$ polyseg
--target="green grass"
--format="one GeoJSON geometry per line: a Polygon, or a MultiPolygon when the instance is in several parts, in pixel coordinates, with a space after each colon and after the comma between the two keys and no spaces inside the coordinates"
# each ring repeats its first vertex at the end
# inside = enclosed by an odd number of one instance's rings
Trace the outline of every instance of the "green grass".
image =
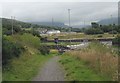
{"type": "Polygon", "coordinates": [[[32,80],[35,75],[36,77],[36,75],[40,69],[41,67],[45,62],[46,61],[53,56],[51,55],[45,56],[38,54],[30,55],[27,53],[25,53],[25,54],[18,59],[19,58],[17,58],[13,60],[12,60],[10,69],[7,69],[3,71],[3,81],[31,81],[32,80]]]}
{"type": "Polygon", "coordinates": [[[7,39],[13,42],[21,43],[22,45],[30,47],[38,48],[40,44],[40,39],[38,37],[31,35],[33,34],[24,33],[23,35],[17,34],[16,34],[12,36],[5,36],[7,39]]]}
{"type": "Polygon", "coordinates": [[[66,74],[66,80],[71,81],[105,81],[110,80],[106,77],[103,77],[99,74],[95,72],[91,69],[88,67],[87,67],[85,62],[77,59],[77,58],[70,56],[66,55],[62,55],[64,56],[61,56],[61,60],[59,61],[63,66],[65,70],[66,74]]]}
{"type": "MultiPolygon", "coordinates": [[[[76,38],[90,38],[88,39],[97,38],[102,38],[113,37],[113,34],[109,34],[107,33],[103,34],[91,35],[87,35],[83,33],[70,34],[62,33],[60,34],[55,35],[57,34],[49,35],[47,35],[48,39],[55,39],[53,38],[58,37],[60,39],[69,39],[73,38],[71,39],[76,38]],[[98,37],[101,36],[103,37],[98,37]]],[[[114,36],[116,36],[115,34],[114,36]]],[[[43,37],[44,37],[44,36],[43,35],[43,37]]]]}
{"type": "MultiPolygon", "coordinates": [[[[72,43],[68,42],[59,42],[58,45],[64,45],[62,46],[72,45],[76,45],[81,43],[79,42],[70,42],[72,43]]],[[[57,45],[53,42],[48,42],[44,43],[40,43],[42,44],[45,45],[43,44],[48,45],[57,45]]]]}
{"type": "Polygon", "coordinates": [[[3,78],[2,76],[3,81],[28,81],[32,80],[39,71],[39,69],[40,69],[43,64],[44,66],[45,61],[46,61],[54,55],[56,53],[50,53],[49,55],[45,55],[45,56],[41,54],[38,50],[39,45],[41,44],[39,38],[34,36],[30,34],[25,34],[21,35],[19,34],[15,34],[17,35],[10,36],[6,36],[6,38],[10,41],[15,43],[15,42],[19,43],[23,46],[25,46],[25,51],[21,54],[19,58],[15,58],[11,59],[10,63],[9,64],[5,69],[4,67],[3,74],[3,78]]]}
{"type": "Polygon", "coordinates": [[[23,30],[29,31],[33,29],[31,28],[20,28],[23,30]]]}

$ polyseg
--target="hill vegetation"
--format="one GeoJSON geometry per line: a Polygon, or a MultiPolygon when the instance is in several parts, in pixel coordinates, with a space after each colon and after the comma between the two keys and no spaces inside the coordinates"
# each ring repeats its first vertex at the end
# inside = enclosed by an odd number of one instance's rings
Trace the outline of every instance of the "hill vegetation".
{"type": "Polygon", "coordinates": [[[12,34],[12,25],[13,27],[13,33],[20,33],[25,32],[25,29],[30,29],[31,31],[31,27],[33,29],[41,28],[42,29],[53,30],[51,29],[60,30],[64,30],[62,31],[66,30],[67,30],[67,29],[59,27],[55,27],[51,26],[41,25],[29,23],[16,20],[6,19],[8,18],[0,18],[1,19],[2,19],[2,20],[3,34],[10,35],[12,34]],[[13,22],[13,23],[12,24],[12,22],[13,22]]]}
{"type": "Polygon", "coordinates": [[[32,80],[33,77],[38,73],[39,69],[45,61],[51,57],[52,57],[53,54],[51,52],[45,56],[39,51],[39,48],[41,44],[40,45],[40,41],[39,37],[35,36],[31,35],[33,34],[24,33],[24,34],[20,35],[22,34],[17,34],[10,36],[3,36],[3,55],[2,53],[3,59],[2,58],[3,64],[3,81],[25,81],[30,80],[28,81],[32,80]],[[47,56],[48,55],[50,56],[47,56]]]}

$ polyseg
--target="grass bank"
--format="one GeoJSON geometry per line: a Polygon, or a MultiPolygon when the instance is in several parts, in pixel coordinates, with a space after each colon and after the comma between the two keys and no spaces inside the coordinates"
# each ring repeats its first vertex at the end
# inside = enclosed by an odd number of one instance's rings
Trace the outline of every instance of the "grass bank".
{"type": "Polygon", "coordinates": [[[54,53],[52,52],[48,55],[43,55],[39,52],[38,47],[39,49],[40,42],[39,38],[30,34],[26,34],[26,33],[22,35],[18,34],[11,36],[5,36],[8,40],[14,43],[16,42],[21,44],[25,49],[25,51],[19,56],[21,57],[15,58],[15,57],[11,59],[9,64],[5,67],[7,68],[3,68],[3,81],[28,81],[32,80],[37,73],[38,73],[41,66],[44,65],[45,61],[46,61],[54,55],[54,53]]]}
{"type": "Polygon", "coordinates": [[[94,80],[94,81],[98,80],[109,80],[107,81],[114,80],[118,80],[118,57],[117,53],[112,50],[112,48],[104,46],[104,45],[97,43],[92,43],[86,48],[81,50],[73,51],[69,51],[64,54],[61,59],[61,63],[62,61],[63,63],[64,68],[67,70],[67,73],[74,72],[76,73],[71,73],[71,75],[67,77],[69,78],[67,79],[73,78],[78,80],[82,80],[82,79],[81,75],[82,76],[87,78],[86,79],[84,78],[83,80],[94,80]],[[92,70],[94,71],[93,74],[94,76],[94,73],[98,74],[99,77],[99,75],[101,76],[100,79],[97,79],[100,77],[92,78],[91,74],[93,73],[89,74],[88,70],[92,70]],[[81,74],[81,73],[84,69],[84,73],[81,74]],[[69,59],[71,59],[73,60],[69,62],[69,59]],[[81,67],[81,64],[84,65],[84,66],[81,67]],[[86,66],[87,66],[88,69],[85,68],[87,67],[83,67],[86,66]],[[78,68],[75,67],[78,66],[78,68]],[[67,59],[64,59],[65,58],[67,59]],[[102,76],[102,79],[101,78],[102,76]]]}
{"type": "Polygon", "coordinates": [[[44,56],[38,53],[39,54],[31,54],[30,52],[26,52],[18,59],[19,58],[15,58],[11,61],[10,66],[9,68],[3,71],[3,81],[28,81],[32,80],[33,77],[38,73],[39,69],[45,62],[46,61],[51,57],[52,57],[52,54],[47,56],[44,56]]]}
{"type": "Polygon", "coordinates": [[[66,80],[71,81],[101,81],[110,80],[107,78],[103,77],[99,74],[96,73],[91,69],[87,66],[86,67],[86,62],[80,60],[72,56],[67,55],[63,55],[61,58],[61,60],[59,61],[63,66],[66,72],[66,74],[65,75],[67,76],[65,76],[66,80]]]}

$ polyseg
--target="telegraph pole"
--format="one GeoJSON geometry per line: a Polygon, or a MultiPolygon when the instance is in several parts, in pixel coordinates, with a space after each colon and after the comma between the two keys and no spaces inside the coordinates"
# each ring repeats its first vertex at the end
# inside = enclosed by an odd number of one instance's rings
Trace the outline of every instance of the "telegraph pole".
{"type": "Polygon", "coordinates": [[[112,33],[113,35],[113,19],[111,14],[111,21],[112,33]]]}
{"type": "Polygon", "coordinates": [[[84,21],[84,29],[85,27],[85,19],[84,21]]]}
{"type": "MultiPolygon", "coordinates": [[[[68,13],[69,23],[69,32],[71,32],[71,28],[70,19],[70,13],[71,9],[68,9],[68,13]]],[[[70,45],[71,43],[71,38],[70,40],[70,45]]]]}
{"type": "Polygon", "coordinates": [[[12,26],[12,36],[13,34],[13,16],[11,16],[12,26]]]}
{"type": "Polygon", "coordinates": [[[14,23],[15,21],[15,15],[14,17],[14,23]]]}
{"type": "Polygon", "coordinates": [[[52,17],[52,26],[54,26],[54,19],[52,17]]]}

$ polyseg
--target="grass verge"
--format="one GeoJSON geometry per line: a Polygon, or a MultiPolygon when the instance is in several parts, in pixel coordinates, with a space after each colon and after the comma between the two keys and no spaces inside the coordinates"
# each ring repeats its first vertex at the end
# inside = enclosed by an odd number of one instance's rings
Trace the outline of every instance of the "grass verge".
{"type": "Polygon", "coordinates": [[[116,51],[113,50],[112,45],[111,47],[101,44],[98,42],[92,42],[88,47],[80,50],[75,50],[71,52],[71,51],[66,52],[65,55],[69,55],[69,57],[73,57],[77,59],[76,60],[84,61],[86,66],[93,70],[95,70],[93,71],[99,74],[105,78],[107,78],[105,77],[109,78],[109,81],[118,81],[118,60],[119,56],[118,56],[116,51]]]}
{"type": "Polygon", "coordinates": [[[46,61],[51,57],[52,57],[52,54],[48,56],[46,56],[48,55],[44,56],[40,54],[32,54],[28,52],[26,52],[18,59],[19,58],[14,58],[14,60],[12,60],[10,65],[9,69],[4,70],[3,73],[3,81],[28,81],[32,80],[32,79],[38,72],[40,68],[45,62],[46,61]]]}
{"type": "Polygon", "coordinates": [[[26,33],[22,35],[18,34],[11,36],[5,36],[8,40],[14,43],[16,42],[19,43],[23,46],[24,46],[25,50],[20,56],[21,57],[15,58],[15,57],[11,59],[9,64],[3,68],[3,69],[2,76],[3,74],[2,79],[4,81],[31,81],[38,72],[42,65],[44,65],[45,61],[46,61],[54,55],[55,53],[52,52],[48,55],[42,55],[39,51],[38,49],[41,43],[40,42],[39,38],[30,34],[26,34],[26,33]]]}
{"type": "Polygon", "coordinates": [[[66,80],[71,81],[105,81],[110,79],[106,77],[103,77],[99,74],[96,73],[91,69],[87,66],[86,67],[86,62],[80,60],[72,56],[67,55],[63,55],[62,57],[61,55],[61,60],[59,61],[63,66],[66,72],[66,80]]]}

